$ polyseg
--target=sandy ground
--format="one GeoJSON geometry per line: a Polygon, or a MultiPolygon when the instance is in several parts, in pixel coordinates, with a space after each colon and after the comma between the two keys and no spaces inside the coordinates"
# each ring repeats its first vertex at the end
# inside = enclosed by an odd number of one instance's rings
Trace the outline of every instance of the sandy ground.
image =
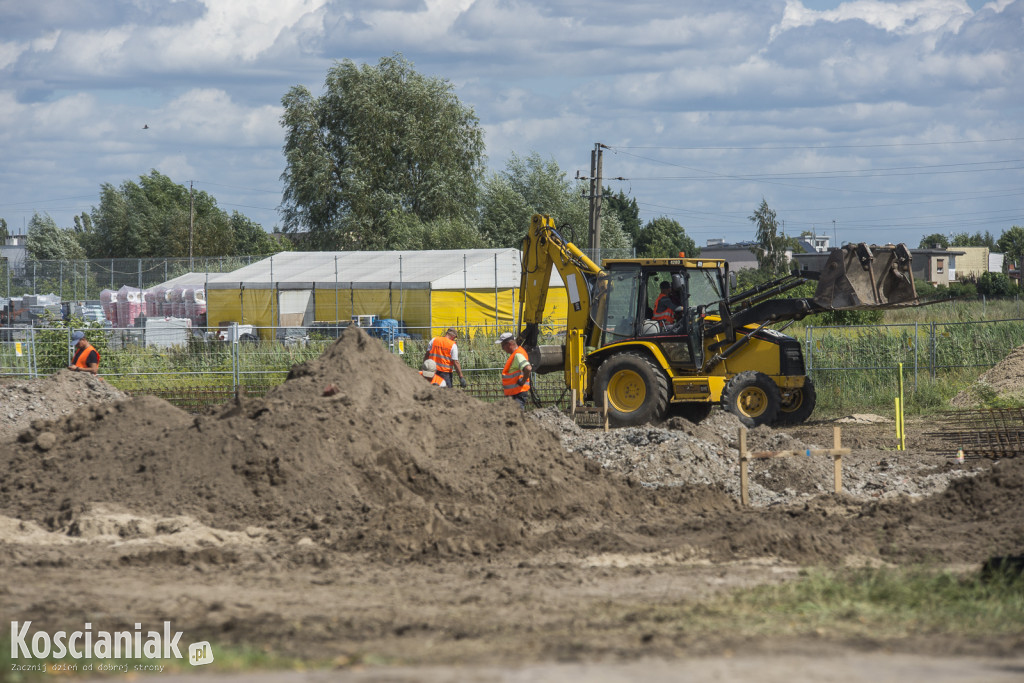
{"type": "MultiPolygon", "coordinates": [[[[891,423],[843,424],[844,493],[831,494],[831,458],[788,458],[752,467],[751,507],[738,502],[738,426],[730,416],[716,413],[699,426],[675,419],[658,426],[605,432],[579,429],[551,409],[524,417],[513,406],[483,404],[456,391],[439,393],[360,334],[353,332],[317,362],[298,367],[278,392],[194,417],[155,399],[95,402],[54,420],[24,423],[0,448],[0,622],[33,620],[32,631],[82,627],[84,621],[111,630],[171,621],[186,641],[252,646],[330,664],[335,670],[216,680],[333,681],[759,680],[764,681],[1003,681],[1024,677],[1024,636],[939,640],[922,633],[882,642],[808,630],[797,637],[743,638],[694,630],[662,615],[733,589],[792,580],[805,568],[920,563],[970,572],[988,557],[1024,550],[1024,469],[1011,461],[957,463],[927,450],[928,423],[909,423],[909,451],[896,453],[891,423]]],[[[835,422],[814,421],[782,430],[762,428],[748,434],[751,449],[777,450],[831,446],[835,422]]],[[[159,680],[192,680],[180,670],[159,680]]]]}

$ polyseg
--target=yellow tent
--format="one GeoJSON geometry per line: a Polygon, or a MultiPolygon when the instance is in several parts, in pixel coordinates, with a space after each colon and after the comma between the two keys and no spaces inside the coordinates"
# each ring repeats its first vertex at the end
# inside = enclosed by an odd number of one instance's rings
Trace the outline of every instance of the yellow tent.
{"type": "MultiPolygon", "coordinates": [[[[367,320],[371,317],[397,320],[400,331],[415,337],[428,338],[442,333],[448,326],[458,326],[464,335],[493,334],[497,331],[515,330],[519,324],[518,293],[520,278],[520,252],[515,249],[365,252],[283,252],[230,273],[211,275],[206,285],[209,325],[214,326],[229,322],[255,325],[263,338],[272,338],[276,327],[308,327],[317,322],[367,320]]],[[[568,302],[559,276],[553,272],[545,319],[551,321],[550,333],[563,328],[568,302]]]]}

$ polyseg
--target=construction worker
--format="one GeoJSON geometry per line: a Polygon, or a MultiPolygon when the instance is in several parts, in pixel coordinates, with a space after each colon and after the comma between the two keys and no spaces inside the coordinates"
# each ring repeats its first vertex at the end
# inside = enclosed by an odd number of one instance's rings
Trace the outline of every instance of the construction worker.
{"type": "Polygon", "coordinates": [[[446,386],[453,387],[452,374],[452,367],[457,370],[461,387],[465,388],[467,384],[458,359],[457,332],[454,327],[449,327],[443,336],[432,338],[423,360],[433,360],[436,365],[436,371],[446,382],[446,386]]]}
{"type": "Polygon", "coordinates": [[[655,302],[652,319],[659,322],[664,329],[670,326],[675,322],[676,317],[675,310],[680,304],[677,297],[671,291],[671,284],[667,281],[661,281],[660,286],[661,292],[655,302]]]}
{"type": "Polygon", "coordinates": [[[72,359],[72,364],[68,366],[68,369],[74,371],[82,371],[97,375],[100,360],[100,356],[96,350],[86,339],[83,331],[77,330],[71,335],[71,342],[74,353],[72,359]]]}
{"type": "Polygon", "coordinates": [[[428,359],[423,362],[423,369],[418,373],[429,381],[432,386],[441,387],[446,387],[448,386],[444,379],[436,371],[436,364],[432,359],[428,359]]]}
{"type": "Polygon", "coordinates": [[[530,377],[532,373],[532,366],[525,350],[518,345],[512,333],[506,332],[499,336],[495,343],[500,345],[501,349],[510,355],[502,371],[502,387],[505,396],[515,399],[519,404],[521,409],[525,410],[527,393],[530,388],[530,377]]]}

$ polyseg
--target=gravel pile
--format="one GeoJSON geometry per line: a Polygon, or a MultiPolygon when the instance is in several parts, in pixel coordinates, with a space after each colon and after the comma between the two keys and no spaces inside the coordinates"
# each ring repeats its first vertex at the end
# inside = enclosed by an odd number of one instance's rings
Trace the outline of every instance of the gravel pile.
{"type": "Polygon", "coordinates": [[[79,407],[112,402],[129,398],[126,394],[91,374],[62,370],[46,378],[0,384],[0,442],[14,438],[37,420],[55,420],[69,415],[79,407]]]}
{"type": "MultiPolygon", "coordinates": [[[[732,414],[716,409],[698,425],[677,416],[656,427],[651,425],[610,430],[581,428],[555,407],[530,412],[531,417],[558,436],[566,450],[602,464],[603,468],[624,474],[645,487],[669,487],[716,486],[738,499],[740,494],[739,439],[740,422],[732,414]]],[[[894,451],[873,446],[857,447],[858,439],[850,439],[851,454],[843,458],[842,483],[845,494],[864,500],[888,498],[900,495],[919,497],[944,491],[952,480],[976,474],[984,465],[975,461],[962,465],[943,456],[923,451],[894,451]]],[[[761,506],[789,503],[833,491],[833,460],[828,456],[794,457],[752,461],[748,491],[752,505],[761,506]]],[[[832,422],[821,422],[815,432],[816,437],[800,439],[782,429],[759,427],[747,432],[747,447],[750,452],[826,449],[832,446],[832,422]]],[[[844,435],[856,429],[853,425],[841,424],[844,435]]],[[[863,428],[878,429],[876,425],[866,422],[863,428]]]]}

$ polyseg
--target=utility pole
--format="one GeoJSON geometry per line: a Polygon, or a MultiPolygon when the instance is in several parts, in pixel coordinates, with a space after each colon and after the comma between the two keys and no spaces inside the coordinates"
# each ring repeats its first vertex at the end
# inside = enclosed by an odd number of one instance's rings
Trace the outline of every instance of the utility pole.
{"type": "Polygon", "coordinates": [[[189,226],[189,269],[192,270],[193,266],[193,246],[194,224],[194,213],[193,190],[193,181],[190,180],[189,209],[189,217],[190,221],[189,226]]]}
{"type": "Polygon", "coordinates": [[[594,258],[599,258],[600,246],[601,206],[603,194],[603,150],[609,146],[597,142],[591,153],[591,162],[589,201],[589,247],[594,258]]]}
{"type": "Polygon", "coordinates": [[[596,258],[600,247],[600,218],[602,183],[602,143],[596,143],[591,153],[590,187],[589,196],[589,217],[588,221],[589,235],[589,246],[592,256],[596,258]]]}

